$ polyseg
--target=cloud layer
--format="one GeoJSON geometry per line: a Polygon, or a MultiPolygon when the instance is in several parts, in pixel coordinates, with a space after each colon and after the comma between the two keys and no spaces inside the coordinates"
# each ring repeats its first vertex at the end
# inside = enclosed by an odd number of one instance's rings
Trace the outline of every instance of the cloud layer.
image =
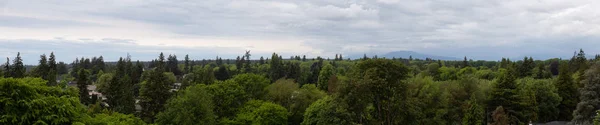
{"type": "Polygon", "coordinates": [[[600,3],[593,0],[453,0],[263,0],[206,0],[200,1],[178,0],[115,0],[93,1],[79,0],[73,1],[51,0],[40,1],[26,0],[0,0],[0,44],[9,45],[0,47],[0,56],[12,56],[17,50],[27,55],[26,59],[37,60],[37,55],[51,51],[61,52],[66,57],[103,55],[108,56],[121,56],[128,52],[142,60],[150,60],[161,51],[168,51],[179,54],[190,54],[200,58],[213,58],[217,55],[233,56],[242,54],[248,48],[258,55],[266,56],[273,51],[286,55],[299,54],[330,56],[336,53],[343,53],[347,55],[367,53],[382,53],[400,50],[410,50],[435,55],[461,57],[465,56],[477,59],[496,60],[502,57],[510,57],[535,56],[540,58],[559,57],[569,57],[573,51],[583,48],[590,54],[600,52],[595,46],[600,43],[600,3]],[[115,43],[115,41],[124,41],[127,43],[115,43]]]}

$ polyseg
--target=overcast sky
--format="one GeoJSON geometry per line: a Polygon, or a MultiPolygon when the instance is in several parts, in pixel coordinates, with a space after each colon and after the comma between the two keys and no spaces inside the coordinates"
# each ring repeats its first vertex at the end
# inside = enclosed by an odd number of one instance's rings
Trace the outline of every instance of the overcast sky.
{"type": "Polygon", "coordinates": [[[213,58],[218,55],[228,58],[243,54],[245,50],[251,50],[253,57],[267,56],[274,52],[280,53],[285,57],[299,55],[332,57],[337,53],[348,55],[362,55],[362,53],[377,53],[382,54],[392,51],[405,50],[434,55],[491,60],[498,60],[503,57],[520,58],[524,56],[534,56],[534,58],[569,57],[575,51],[582,47],[589,56],[600,52],[600,2],[596,0],[0,0],[0,57],[14,57],[19,51],[27,64],[35,64],[41,54],[55,52],[59,61],[71,61],[77,57],[89,57],[103,55],[107,61],[116,60],[121,56],[131,55],[134,60],[148,60],[156,58],[159,53],[176,54],[182,59],[185,54],[190,54],[192,59],[213,58]]]}

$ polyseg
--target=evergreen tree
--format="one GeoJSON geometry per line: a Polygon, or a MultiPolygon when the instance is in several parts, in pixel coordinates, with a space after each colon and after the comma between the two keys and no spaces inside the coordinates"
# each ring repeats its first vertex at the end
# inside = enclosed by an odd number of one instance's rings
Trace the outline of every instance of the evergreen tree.
{"type": "Polygon", "coordinates": [[[21,78],[25,77],[25,74],[26,70],[22,61],[22,59],[20,55],[20,52],[18,52],[17,55],[13,61],[15,62],[13,62],[12,71],[11,69],[12,73],[11,76],[15,78],[21,78]]]}
{"type": "Polygon", "coordinates": [[[220,81],[226,80],[230,78],[230,75],[228,70],[224,65],[220,65],[217,71],[216,73],[215,71],[215,76],[217,80],[222,80],[220,81]]]}
{"type": "Polygon", "coordinates": [[[80,102],[87,105],[87,104],[91,104],[93,102],[90,102],[90,97],[88,93],[90,91],[87,89],[87,85],[89,85],[89,80],[88,75],[89,73],[84,69],[80,69],[78,72],[77,83],[77,87],[79,90],[79,96],[80,102]]]}
{"type": "Polygon", "coordinates": [[[184,59],[184,74],[187,74],[191,72],[190,70],[191,68],[189,56],[188,57],[187,53],[184,59]]]}
{"type": "Polygon", "coordinates": [[[302,60],[303,62],[308,60],[306,60],[306,55],[303,55],[302,60]]]}
{"type": "Polygon", "coordinates": [[[269,77],[270,77],[272,82],[277,80],[285,76],[284,71],[283,64],[282,64],[283,62],[279,56],[275,53],[273,53],[272,58],[269,63],[271,67],[270,66],[269,77]]]}
{"type": "Polygon", "coordinates": [[[469,63],[469,61],[468,61],[466,56],[465,55],[463,62],[462,61],[462,66],[460,67],[464,67],[462,68],[470,66],[469,63]]]}
{"type": "MultiPolygon", "coordinates": [[[[467,108],[463,111],[465,114],[462,119],[462,124],[465,125],[482,125],[484,122],[485,111],[484,110],[476,101],[477,100],[469,100],[467,104],[467,108]]],[[[474,97],[473,95],[472,98],[474,97]]]]}
{"type": "Polygon", "coordinates": [[[57,66],[57,74],[60,75],[64,74],[68,74],[67,64],[66,64],[63,62],[59,62],[57,66]]]}
{"type": "Polygon", "coordinates": [[[130,72],[129,74],[130,68],[127,63],[129,58],[126,59],[120,58],[116,65],[115,74],[111,80],[108,86],[107,92],[105,94],[108,100],[108,103],[113,111],[120,112],[120,113],[129,114],[133,113],[135,108],[134,94],[133,85],[131,81],[130,72]]]}
{"type": "Polygon", "coordinates": [[[4,67],[4,77],[6,78],[11,77],[11,74],[12,70],[11,72],[10,62],[9,62],[10,60],[7,56],[6,60],[7,58],[6,64],[5,62],[3,69],[4,67]]]}
{"type": "Polygon", "coordinates": [[[54,86],[57,85],[56,76],[57,78],[58,68],[55,56],[53,52],[50,53],[48,64],[49,68],[47,77],[48,83],[48,85],[54,86]]]}
{"type": "Polygon", "coordinates": [[[580,95],[580,102],[578,103],[575,111],[573,111],[573,120],[574,124],[593,124],[593,118],[597,115],[596,111],[600,109],[600,64],[598,62],[585,72],[584,76],[584,80],[582,80],[583,88],[579,89],[580,95]]]}
{"type": "Polygon", "coordinates": [[[34,76],[36,77],[40,77],[45,80],[49,80],[48,79],[47,77],[49,68],[48,63],[46,57],[46,55],[44,54],[39,56],[41,57],[40,58],[38,66],[35,68],[34,72],[34,76]]]}
{"type": "Polygon", "coordinates": [[[259,60],[259,64],[262,64],[260,65],[265,64],[265,61],[263,57],[261,56],[259,60]]]}
{"type": "Polygon", "coordinates": [[[515,81],[515,75],[514,77],[515,71],[510,66],[509,69],[501,69],[499,77],[498,76],[497,81],[493,87],[490,94],[490,98],[488,101],[488,112],[501,105],[507,112],[510,119],[510,124],[520,124],[525,121],[521,114],[519,112],[521,108],[519,103],[520,101],[517,95],[517,85],[515,81]]]}
{"type": "Polygon", "coordinates": [[[563,121],[567,121],[572,119],[573,110],[575,109],[578,101],[579,101],[577,87],[573,80],[573,79],[569,70],[569,66],[565,63],[564,63],[560,65],[559,74],[558,78],[556,80],[555,85],[558,91],[559,96],[563,99],[558,107],[559,111],[559,120],[563,121]]]}
{"type": "Polygon", "coordinates": [[[170,91],[173,81],[169,80],[165,73],[164,57],[163,53],[161,53],[158,60],[156,65],[157,67],[149,72],[144,82],[142,83],[140,91],[140,104],[142,108],[141,114],[141,118],[145,121],[150,123],[154,122],[155,115],[160,112],[164,109],[164,105],[171,96],[171,92],[170,91]]]}
{"type": "Polygon", "coordinates": [[[167,72],[171,72],[175,74],[177,76],[181,76],[182,74],[183,73],[179,70],[177,56],[175,55],[169,55],[167,63],[167,68],[166,66],[167,72]]]}

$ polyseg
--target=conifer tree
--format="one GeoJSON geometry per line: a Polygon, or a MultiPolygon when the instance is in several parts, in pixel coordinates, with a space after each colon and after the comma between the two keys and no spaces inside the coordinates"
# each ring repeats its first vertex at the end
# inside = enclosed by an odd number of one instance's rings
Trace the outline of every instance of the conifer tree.
{"type": "Polygon", "coordinates": [[[303,55],[302,60],[303,62],[308,60],[306,60],[306,55],[303,55]]]}
{"type": "Polygon", "coordinates": [[[47,62],[46,55],[44,54],[39,56],[41,57],[40,58],[38,66],[35,68],[34,73],[35,77],[40,77],[45,80],[47,80],[49,67],[47,62]]]}
{"type": "Polygon", "coordinates": [[[184,74],[187,74],[191,72],[190,69],[191,68],[189,56],[188,57],[187,53],[184,59],[184,74]]]}
{"type": "Polygon", "coordinates": [[[559,120],[563,121],[567,121],[572,119],[572,115],[573,109],[574,111],[578,102],[579,102],[578,95],[577,87],[573,80],[573,79],[569,70],[569,66],[565,63],[564,63],[560,65],[559,70],[559,75],[557,79],[556,80],[555,85],[558,91],[559,96],[563,99],[558,107],[559,111],[559,120]]]}
{"type": "Polygon", "coordinates": [[[596,111],[600,109],[600,63],[596,63],[589,69],[585,72],[584,76],[584,80],[582,80],[583,88],[579,89],[580,95],[580,101],[577,105],[576,109],[573,112],[573,120],[574,124],[593,124],[593,118],[597,115],[596,111]]]}
{"type": "Polygon", "coordinates": [[[12,71],[11,69],[12,73],[11,76],[15,78],[21,78],[25,77],[25,74],[26,70],[22,61],[22,59],[20,55],[20,52],[18,52],[17,55],[13,61],[15,62],[13,62],[12,71]]]}
{"type": "Polygon", "coordinates": [[[519,124],[525,122],[522,116],[519,112],[521,108],[519,101],[520,101],[517,95],[517,85],[515,81],[515,75],[514,77],[515,71],[510,67],[507,69],[500,69],[500,75],[497,81],[493,87],[490,94],[490,98],[488,101],[488,111],[492,111],[495,107],[502,106],[506,110],[510,119],[510,124],[519,124]]]}
{"type": "Polygon", "coordinates": [[[155,68],[148,73],[149,76],[145,79],[141,86],[140,93],[140,104],[142,108],[141,115],[142,119],[147,122],[154,123],[155,115],[160,112],[164,109],[164,105],[171,96],[170,90],[172,85],[174,81],[170,81],[167,77],[164,70],[165,68],[164,61],[165,61],[163,53],[161,53],[158,60],[155,68]]]}
{"type": "Polygon", "coordinates": [[[108,100],[108,103],[113,111],[122,113],[127,114],[133,113],[135,108],[135,102],[133,96],[133,85],[131,82],[131,78],[129,72],[131,68],[128,65],[126,61],[130,59],[128,58],[126,59],[120,58],[115,68],[115,73],[108,86],[108,90],[105,94],[108,100]]]}
{"type": "Polygon", "coordinates": [[[87,105],[87,104],[91,104],[93,102],[90,102],[90,97],[88,93],[87,85],[89,85],[89,80],[88,75],[89,73],[84,69],[80,69],[78,72],[77,83],[77,87],[79,90],[79,96],[80,102],[87,105]]]}
{"type": "Polygon", "coordinates": [[[50,53],[48,64],[49,68],[47,77],[48,83],[48,85],[53,86],[57,85],[56,76],[57,78],[58,68],[55,56],[53,52],[50,53]]]}
{"type": "Polygon", "coordinates": [[[262,64],[260,65],[265,64],[265,61],[263,57],[261,56],[259,60],[259,64],[262,64]]]}
{"type": "Polygon", "coordinates": [[[4,67],[4,77],[6,78],[11,77],[11,74],[12,70],[11,72],[10,62],[9,62],[10,60],[7,56],[6,60],[7,58],[6,64],[5,62],[3,69],[4,67]]]}

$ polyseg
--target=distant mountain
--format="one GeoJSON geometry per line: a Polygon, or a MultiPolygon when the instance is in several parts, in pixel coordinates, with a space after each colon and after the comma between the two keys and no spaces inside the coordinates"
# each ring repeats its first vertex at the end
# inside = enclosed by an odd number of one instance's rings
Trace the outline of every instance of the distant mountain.
{"type": "Polygon", "coordinates": [[[383,55],[378,55],[379,57],[394,58],[392,57],[401,58],[408,58],[411,56],[415,59],[422,59],[429,58],[439,60],[437,59],[446,60],[462,60],[461,58],[451,57],[441,56],[431,55],[419,53],[412,51],[392,51],[394,52],[390,52],[383,55]]]}

